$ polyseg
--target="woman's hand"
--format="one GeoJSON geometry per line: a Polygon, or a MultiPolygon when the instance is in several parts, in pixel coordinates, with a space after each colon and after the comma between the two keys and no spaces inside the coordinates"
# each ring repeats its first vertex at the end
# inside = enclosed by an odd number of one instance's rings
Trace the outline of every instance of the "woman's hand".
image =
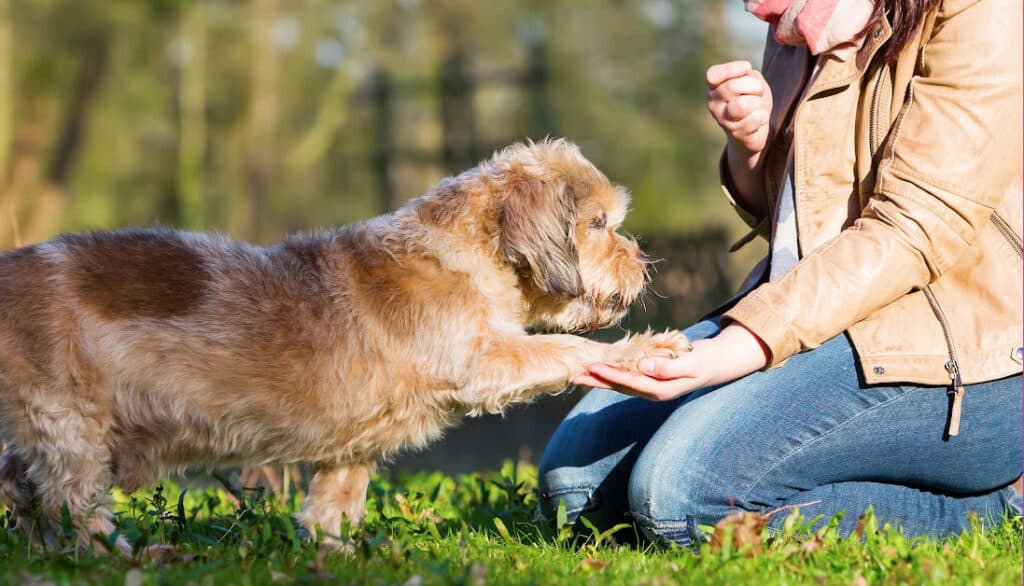
{"type": "Polygon", "coordinates": [[[705,72],[708,87],[707,106],[711,115],[727,135],[726,162],[734,196],[739,205],[757,218],[767,217],[769,211],[759,170],[769,135],[769,121],[773,105],[772,92],[762,75],[746,61],[737,61],[712,66],[705,72]]]}
{"type": "Polygon", "coordinates": [[[713,118],[726,133],[731,148],[740,147],[738,154],[749,158],[757,155],[765,148],[769,130],[769,121],[773,103],[771,91],[763,76],[746,61],[736,61],[712,66],[706,71],[706,81],[708,86],[707,107],[713,118]]]}
{"type": "Polygon", "coordinates": [[[770,354],[760,339],[741,325],[733,324],[726,327],[714,338],[694,341],[693,350],[675,359],[651,358],[641,360],[640,367],[643,375],[619,369],[606,364],[591,364],[588,373],[574,377],[572,382],[579,385],[613,389],[621,393],[652,400],[669,400],[703,387],[724,383],[739,378],[764,367],[767,363],[770,354]]]}

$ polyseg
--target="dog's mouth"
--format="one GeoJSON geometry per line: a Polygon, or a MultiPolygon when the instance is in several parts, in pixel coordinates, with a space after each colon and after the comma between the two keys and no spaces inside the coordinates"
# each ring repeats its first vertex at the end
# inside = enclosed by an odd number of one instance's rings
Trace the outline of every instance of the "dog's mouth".
{"type": "Polygon", "coordinates": [[[625,292],[601,293],[589,292],[569,304],[574,309],[565,317],[572,316],[558,321],[543,321],[528,326],[528,332],[533,333],[551,333],[558,332],[578,334],[584,334],[612,326],[620,322],[626,315],[630,306],[639,296],[639,292],[625,292]]]}
{"type": "Polygon", "coordinates": [[[614,313],[622,313],[624,314],[627,309],[629,304],[624,299],[623,295],[619,293],[614,293],[606,298],[601,304],[600,309],[614,313]]]}
{"type": "Polygon", "coordinates": [[[587,331],[592,331],[612,326],[620,322],[627,314],[630,306],[639,297],[639,293],[630,293],[616,292],[607,295],[597,296],[590,296],[587,300],[587,305],[592,308],[592,319],[580,330],[587,331]]]}
{"type": "Polygon", "coordinates": [[[591,273],[591,279],[585,280],[583,294],[570,300],[548,296],[538,298],[533,314],[536,318],[529,328],[531,332],[558,332],[583,334],[617,325],[625,318],[632,304],[638,301],[651,279],[647,268],[650,263],[644,256],[630,253],[629,258],[619,258],[591,273]]]}

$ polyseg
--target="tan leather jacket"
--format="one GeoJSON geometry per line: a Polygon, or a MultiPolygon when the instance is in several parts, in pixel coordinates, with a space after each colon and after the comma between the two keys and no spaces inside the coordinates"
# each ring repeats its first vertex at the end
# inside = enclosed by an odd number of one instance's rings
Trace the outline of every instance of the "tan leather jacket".
{"type": "MultiPolygon", "coordinates": [[[[787,131],[785,106],[800,88],[810,56],[806,49],[779,45],[769,37],[762,68],[776,101],[764,170],[768,209],[774,210],[791,143],[794,138],[795,206],[802,261],[780,279],[757,286],[723,314],[753,330],[772,350],[771,367],[846,330],[851,335],[866,383],[908,383],[961,386],[1021,373],[1022,319],[1022,9],[1020,0],[946,0],[926,18],[918,37],[907,46],[894,65],[885,65],[878,50],[892,33],[886,21],[871,30],[857,56],[844,62],[825,56],[819,74],[796,108],[787,131]]],[[[754,217],[729,197],[740,216],[764,236],[772,219],[754,217]]]]}

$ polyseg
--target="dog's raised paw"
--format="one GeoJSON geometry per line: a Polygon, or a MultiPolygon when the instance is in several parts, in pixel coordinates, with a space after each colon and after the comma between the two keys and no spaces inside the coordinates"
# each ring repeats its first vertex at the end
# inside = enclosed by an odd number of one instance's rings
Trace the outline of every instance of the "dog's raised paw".
{"type": "Polygon", "coordinates": [[[615,363],[622,368],[638,372],[638,363],[645,358],[656,357],[674,359],[693,349],[692,345],[686,336],[677,330],[670,330],[660,333],[646,332],[629,336],[618,343],[621,353],[615,363]]]}
{"type": "Polygon", "coordinates": [[[645,346],[645,352],[644,357],[656,357],[677,358],[684,353],[692,350],[692,345],[687,337],[677,330],[667,330],[667,331],[651,335],[645,346]]]}

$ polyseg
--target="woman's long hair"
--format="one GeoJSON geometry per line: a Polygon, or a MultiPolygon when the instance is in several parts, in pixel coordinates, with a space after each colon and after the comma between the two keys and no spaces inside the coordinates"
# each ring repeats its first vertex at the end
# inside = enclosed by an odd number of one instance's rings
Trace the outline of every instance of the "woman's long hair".
{"type": "Polygon", "coordinates": [[[884,59],[890,63],[894,62],[901,51],[913,37],[922,23],[927,12],[938,4],[941,0],[877,0],[875,6],[875,12],[870,22],[875,23],[884,18],[888,18],[892,29],[892,34],[884,50],[884,59]]]}

